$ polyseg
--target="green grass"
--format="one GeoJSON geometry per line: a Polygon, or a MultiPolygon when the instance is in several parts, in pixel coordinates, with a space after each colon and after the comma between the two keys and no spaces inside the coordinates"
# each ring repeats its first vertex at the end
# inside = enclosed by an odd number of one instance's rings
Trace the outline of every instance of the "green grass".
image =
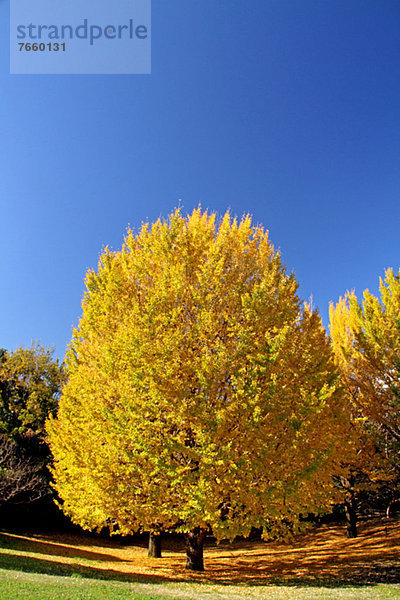
{"type": "Polygon", "coordinates": [[[246,598],[256,600],[380,600],[400,598],[400,586],[383,584],[353,587],[326,587],[317,585],[295,586],[276,585],[266,586],[214,585],[195,583],[136,583],[107,580],[89,579],[77,573],[67,576],[61,576],[27,572],[16,570],[0,569],[0,600],[145,600],[239,600],[246,598]]]}
{"type": "Polygon", "coordinates": [[[139,600],[144,596],[134,594],[128,585],[105,581],[98,581],[68,577],[63,577],[1,570],[0,575],[0,600],[95,600],[99,599],[122,600],[139,600]]]}

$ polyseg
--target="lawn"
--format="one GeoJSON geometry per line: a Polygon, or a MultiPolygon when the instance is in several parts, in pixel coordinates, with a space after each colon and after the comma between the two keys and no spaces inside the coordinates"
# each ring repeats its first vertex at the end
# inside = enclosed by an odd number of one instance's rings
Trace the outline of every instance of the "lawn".
{"type": "Polygon", "coordinates": [[[0,534],[0,600],[126,600],[187,600],[191,599],[232,600],[245,598],[261,600],[377,600],[400,597],[400,522],[393,520],[387,521],[371,520],[362,526],[359,538],[352,540],[345,539],[343,526],[323,526],[296,538],[292,544],[252,542],[248,541],[217,545],[208,540],[205,555],[206,573],[186,573],[182,541],[172,539],[166,540],[163,559],[148,559],[143,539],[126,547],[115,541],[68,534],[17,534],[4,531],[0,534]]]}

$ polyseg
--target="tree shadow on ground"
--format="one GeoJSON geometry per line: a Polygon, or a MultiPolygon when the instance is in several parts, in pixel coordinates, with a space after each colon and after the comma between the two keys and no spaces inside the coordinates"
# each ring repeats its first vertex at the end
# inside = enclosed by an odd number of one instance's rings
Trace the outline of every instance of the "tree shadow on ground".
{"type": "Polygon", "coordinates": [[[77,576],[92,579],[136,583],[165,583],[165,577],[150,576],[146,575],[124,573],[108,569],[93,568],[78,564],[71,564],[32,557],[17,557],[13,554],[0,553],[0,569],[57,576],[66,576],[64,577],[77,576]]]}
{"type": "Polygon", "coordinates": [[[0,568],[53,575],[75,576],[124,582],[153,584],[186,582],[211,585],[264,586],[268,585],[336,588],[361,586],[400,582],[400,523],[392,521],[389,532],[380,522],[371,522],[356,540],[347,540],[344,536],[342,527],[323,527],[296,538],[292,544],[253,542],[240,541],[230,545],[225,544],[218,545],[208,539],[205,553],[206,573],[185,572],[182,540],[166,539],[163,559],[148,559],[142,540],[127,547],[109,540],[98,540],[80,536],[20,536],[4,533],[0,536],[0,568]],[[32,552],[42,557],[29,556],[32,552]]]}
{"type": "MultiPolygon", "coordinates": [[[[41,539],[34,540],[31,536],[28,540],[22,536],[0,533],[0,548],[7,548],[15,551],[44,554],[51,556],[71,556],[75,558],[81,558],[85,560],[89,560],[109,562],[110,561],[117,562],[124,560],[111,554],[78,548],[70,547],[66,541],[58,543],[53,541],[44,541],[41,539]]],[[[93,548],[96,548],[95,543],[93,548]]]]}

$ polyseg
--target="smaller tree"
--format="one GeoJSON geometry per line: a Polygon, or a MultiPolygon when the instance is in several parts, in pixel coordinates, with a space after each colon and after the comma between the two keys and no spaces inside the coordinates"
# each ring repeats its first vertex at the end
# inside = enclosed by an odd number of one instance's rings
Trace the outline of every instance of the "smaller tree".
{"type": "Polygon", "coordinates": [[[63,377],[63,367],[53,358],[52,351],[34,342],[29,349],[21,347],[13,352],[8,352],[4,349],[0,350],[0,505],[30,503],[50,493],[48,466],[51,456],[45,439],[44,424],[49,415],[56,415],[63,377]]]}
{"type": "Polygon", "coordinates": [[[63,377],[63,370],[58,360],[53,360],[53,351],[34,342],[29,349],[20,347],[13,352],[1,351],[0,356],[0,433],[5,434],[16,441],[24,440],[34,437],[43,441],[45,431],[44,425],[48,415],[56,415],[63,377]]]}
{"type": "Polygon", "coordinates": [[[9,502],[18,503],[30,503],[46,495],[49,491],[47,481],[40,469],[40,467],[32,462],[19,456],[17,445],[3,435],[0,438],[0,506],[9,502]]]}
{"type": "Polygon", "coordinates": [[[341,368],[343,379],[352,408],[353,424],[358,436],[358,450],[357,461],[353,464],[354,478],[353,493],[363,490],[386,490],[388,505],[399,497],[400,485],[400,328],[400,274],[394,275],[392,269],[387,269],[384,280],[380,279],[380,299],[366,290],[360,303],[354,292],[348,292],[345,297],[340,299],[337,305],[330,307],[330,326],[333,348],[337,362],[341,368]]]}

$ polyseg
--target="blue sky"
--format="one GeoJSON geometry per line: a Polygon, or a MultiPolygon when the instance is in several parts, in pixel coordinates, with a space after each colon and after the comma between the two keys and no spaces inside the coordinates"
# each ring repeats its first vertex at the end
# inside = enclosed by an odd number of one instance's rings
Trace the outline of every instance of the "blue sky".
{"type": "Polygon", "coordinates": [[[397,1],[345,0],[225,0],[152,0],[152,74],[125,76],[9,75],[9,7],[6,0],[0,0],[0,347],[12,348],[37,340],[54,347],[61,358],[79,317],[85,271],[96,266],[102,247],[120,248],[127,224],[138,227],[143,220],[169,214],[179,200],[186,212],[199,205],[223,213],[228,208],[238,215],[249,212],[270,231],[271,241],[281,249],[287,268],[295,271],[303,299],[312,295],[327,325],[328,306],[349,288],[377,290],[378,277],[390,266],[399,270],[400,168],[400,5],[397,1]]]}

